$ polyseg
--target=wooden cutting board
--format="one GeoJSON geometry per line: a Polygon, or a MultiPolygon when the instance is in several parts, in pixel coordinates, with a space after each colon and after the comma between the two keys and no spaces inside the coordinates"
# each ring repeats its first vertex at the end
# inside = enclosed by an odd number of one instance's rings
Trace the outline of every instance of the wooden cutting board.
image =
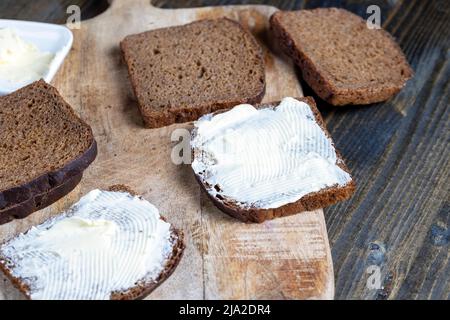
{"type": "MultiPolygon", "coordinates": [[[[171,142],[171,133],[177,128],[191,128],[192,124],[180,124],[158,129],[144,129],[119,50],[119,42],[127,35],[157,28],[183,24],[200,19],[226,16],[237,20],[252,32],[264,47],[265,53],[267,88],[264,101],[274,101],[286,96],[302,96],[302,91],[292,66],[271,41],[268,31],[268,18],[277,8],[266,6],[235,6],[169,10],[152,7],[149,0],[115,0],[107,11],[93,19],[82,22],[80,30],[74,30],[74,46],[53,83],[65,98],[93,128],[99,149],[98,158],[85,173],[81,184],[69,195],[55,204],[25,219],[0,226],[1,241],[27,229],[70,205],[89,190],[120,183],[129,185],[158,207],[168,220],[185,231],[186,250],[183,259],[172,277],[150,295],[150,299],[332,299],[334,295],[334,275],[323,211],[307,212],[258,224],[245,224],[229,217],[216,209],[200,190],[189,165],[174,165],[171,160],[171,151],[176,142],[171,142]]],[[[0,280],[0,298],[21,298],[20,294],[6,281],[0,280]]]]}

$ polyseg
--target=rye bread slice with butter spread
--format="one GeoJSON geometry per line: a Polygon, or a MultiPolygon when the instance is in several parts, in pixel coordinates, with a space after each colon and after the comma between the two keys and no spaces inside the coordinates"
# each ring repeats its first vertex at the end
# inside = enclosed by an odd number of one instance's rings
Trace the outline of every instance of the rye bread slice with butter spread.
{"type": "Polygon", "coordinates": [[[265,79],[263,55],[262,50],[254,37],[235,21],[225,18],[209,20],[202,20],[180,26],[158,29],[127,36],[120,44],[131,82],[145,125],[150,128],[156,128],[176,123],[192,121],[204,114],[220,109],[228,108],[240,103],[259,103],[265,93],[265,79]]]}
{"type": "Polygon", "coordinates": [[[290,56],[300,68],[304,79],[319,97],[331,104],[337,106],[351,104],[368,104],[386,100],[398,93],[408,80],[413,76],[413,72],[400,48],[390,34],[382,29],[369,29],[366,22],[360,17],[344,9],[332,8],[317,8],[319,9],[292,11],[280,11],[273,14],[270,19],[270,26],[275,38],[286,54],[290,56]]]}
{"type": "Polygon", "coordinates": [[[17,218],[23,218],[35,211],[49,205],[68,193],[77,185],[83,172],[95,158],[97,153],[96,143],[90,127],[80,118],[75,113],[54,87],[40,80],[6,96],[0,97],[0,194],[0,223],[4,223],[17,218]]]}
{"type": "MultiPolygon", "coordinates": [[[[109,299],[114,300],[129,300],[142,299],[149,294],[166,280],[175,270],[182,256],[184,248],[183,235],[182,231],[170,226],[167,241],[171,244],[163,261],[163,265],[157,270],[158,274],[151,278],[146,278],[147,274],[143,277],[135,280],[130,287],[108,292],[109,299]]],[[[15,252],[15,247],[11,247],[11,242],[16,246],[22,246],[15,242],[20,237],[26,241],[33,241],[33,234],[29,240],[26,237],[30,230],[25,233],[11,239],[4,243],[0,248],[0,268],[18,289],[29,299],[33,299],[33,291],[36,295],[36,290],[45,291],[45,288],[40,288],[41,283],[38,275],[35,277],[20,277],[21,270],[26,270],[26,265],[22,265],[27,261],[27,255],[20,255],[15,252]]],[[[77,216],[83,205],[79,202],[66,211],[46,221],[39,226],[34,227],[41,230],[40,236],[46,236],[41,232],[51,231],[54,226],[69,219],[77,216]]],[[[141,197],[137,197],[135,192],[128,187],[123,185],[116,185],[108,188],[109,194],[119,195],[124,197],[146,202],[141,197]]],[[[124,221],[120,228],[114,232],[124,232],[127,225],[127,221],[132,215],[123,215],[115,213],[111,213],[110,218],[116,221],[124,221]]],[[[122,261],[122,267],[118,266],[110,276],[121,279],[124,275],[116,273],[119,272],[126,272],[133,269],[126,263],[132,263],[133,259],[129,261],[122,261]]],[[[104,217],[101,213],[103,209],[101,204],[97,213],[94,206],[88,210],[88,216],[99,221],[104,221],[104,217]]],[[[79,296],[77,291],[82,284],[94,280],[91,278],[87,278],[82,281],[76,282],[76,286],[69,290],[70,296],[60,297],[61,299],[72,298],[72,294],[75,296],[79,296]]],[[[98,252],[96,254],[96,268],[101,268],[103,255],[98,252]]],[[[97,288],[98,291],[102,286],[100,282],[99,284],[85,287],[84,289],[91,288],[97,288]]],[[[98,201],[96,197],[87,199],[87,203],[98,201]]],[[[95,292],[88,292],[86,295],[90,297],[95,296],[95,292]]],[[[166,219],[160,215],[159,219],[166,224],[166,219]]],[[[132,241],[133,235],[129,235],[127,242],[132,241]]],[[[55,281],[49,281],[48,284],[60,283],[57,280],[55,281]]],[[[61,288],[51,287],[58,293],[61,288]]],[[[136,210],[136,207],[130,208],[130,210],[136,210]]],[[[79,275],[81,278],[85,275],[84,273],[79,275]]],[[[79,238],[80,243],[85,239],[79,238]]],[[[70,239],[66,239],[66,242],[70,243],[70,239]]],[[[69,263],[76,263],[77,259],[69,263]]],[[[138,223],[139,221],[135,219],[133,221],[138,223]]],[[[154,265],[145,267],[152,268],[154,265]]],[[[148,272],[154,274],[153,270],[148,272]]],[[[50,248],[49,251],[56,250],[50,248]]],[[[43,275],[48,274],[43,271],[43,275]]],[[[145,232],[140,230],[138,233],[145,232]]],[[[78,243],[77,239],[73,240],[78,243]]],[[[74,248],[78,248],[77,244],[74,248]]],[[[75,251],[72,255],[76,255],[75,251]]]]}
{"type": "MultiPolygon", "coordinates": [[[[196,141],[201,141],[199,137],[197,123],[195,128],[192,133],[192,150],[194,159],[193,166],[195,177],[202,188],[217,207],[224,212],[236,218],[245,222],[255,222],[260,223],[266,220],[298,213],[305,211],[310,211],[328,206],[349,198],[353,193],[355,189],[355,184],[349,173],[349,170],[345,164],[340,153],[336,150],[322,118],[317,108],[313,98],[309,97],[295,98],[295,100],[306,103],[309,107],[311,111],[311,116],[309,120],[314,121],[322,132],[331,145],[335,153],[336,162],[335,164],[344,174],[348,175],[348,180],[345,184],[328,186],[314,192],[307,193],[297,200],[274,207],[268,208],[262,208],[254,203],[244,203],[239,199],[230,197],[225,194],[220,181],[213,185],[208,180],[209,171],[207,166],[214,165],[222,165],[218,159],[212,159],[208,151],[203,148],[201,143],[197,145],[196,141]],[[204,166],[197,166],[195,163],[196,160],[205,164],[204,166]],[[206,170],[196,170],[196,168],[206,168],[206,170]]],[[[231,179],[235,179],[239,180],[243,183],[247,183],[252,178],[258,178],[258,174],[254,174],[249,176],[244,174],[230,174],[231,179]]],[[[258,110],[267,109],[275,110],[280,104],[280,102],[273,102],[255,106],[258,110]]],[[[257,159],[263,159],[268,156],[271,150],[266,153],[260,153],[257,148],[255,152],[257,159]]],[[[273,137],[266,137],[261,141],[261,151],[266,144],[268,146],[273,137]]],[[[252,134],[258,135],[258,130],[265,130],[270,127],[261,125],[256,127],[252,134]]],[[[231,135],[226,139],[245,139],[239,132],[236,136],[231,135]]],[[[224,113],[227,111],[222,111],[204,116],[207,119],[224,113]]],[[[302,143],[290,145],[285,145],[290,148],[302,148],[302,143]]],[[[230,157],[224,163],[225,167],[230,164],[230,157]]],[[[228,150],[229,146],[224,143],[223,150],[228,150]]],[[[252,170],[257,173],[257,164],[255,164],[252,170]]],[[[279,125],[279,122],[269,125],[274,127],[279,125]]],[[[262,182],[256,179],[255,186],[262,182]]],[[[270,178],[266,186],[271,186],[270,178]]],[[[306,145],[311,140],[305,139],[306,145]]],[[[238,154],[245,150],[238,149],[238,154]]],[[[223,132],[228,129],[221,129],[218,131],[223,132]]],[[[233,154],[233,148],[229,154],[233,154]]],[[[303,182],[299,179],[298,183],[303,182]]],[[[314,170],[313,166],[310,170],[314,170]]],[[[267,171],[267,167],[263,170],[267,171]]]]}

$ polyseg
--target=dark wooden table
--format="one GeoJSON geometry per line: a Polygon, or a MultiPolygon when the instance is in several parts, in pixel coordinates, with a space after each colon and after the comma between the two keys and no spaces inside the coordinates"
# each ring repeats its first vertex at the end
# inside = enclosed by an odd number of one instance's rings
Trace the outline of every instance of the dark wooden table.
{"type": "MultiPolygon", "coordinates": [[[[340,6],[367,18],[366,9],[368,5],[375,4],[381,7],[383,27],[395,36],[415,71],[415,76],[396,97],[387,102],[373,105],[335,108],[319,100],[319,106],[337,146],[342,152],[358,183],[357,191],[351,200],[326,209],[325,213],[334,262],[337,299],[450,299],[449,229],[450,211],[450,110],[449,106],[450,52],[450,2],[446,0],[373,0],[351,1],[340,0],[280,1],[173,1],[155,0],[154,5],[162,7],[181,7],[233,4],[270,4],[286,10],[324,6],[340,6]],[[366,284],[369,277],[368,266],[378,266],[382,276],[382,289],[369,289],[366,284]]],[[[72,4],[80,5],[83,19],[97,15],[108,7],[107,1],[77,0],[41,0],[31,2],[27,0],[1,0],[0,5],[0,18],[9,18],[64,23],[66,19],[66,7],[72,4]]],[[[304,83],[306,95],[314,95],[304,83]]]]}

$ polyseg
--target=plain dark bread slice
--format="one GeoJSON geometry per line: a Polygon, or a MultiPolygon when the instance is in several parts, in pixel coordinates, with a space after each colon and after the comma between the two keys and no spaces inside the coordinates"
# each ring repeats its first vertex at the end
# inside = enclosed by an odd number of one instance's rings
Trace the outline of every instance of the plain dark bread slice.
{"type": "Polygon", "coordinates": [[[265,90],[265,80],[264,63],[262,50],[254,37],[235,21],[225,18],[220,19],[202,20],[180,26],[158,29],[126,37],[120,44],[127,67],[130,79],[145,125],[151,129],[177,123],[197,120],[201,115],[243,103],[258,103],[262,100],[265,90]]]}
{"type": "MultiPolygon", "coordinates": [[[[204,191],[216,206],[221,210],[229,215],[245,222],[253,222],[260,223],[266,220],[290,215],[306,211],[310,211],[323,208],[349,198],[354,192],[355,188],[355,184],[353,180],[343,187],[331,187],[325,188],[318,192],[311,193],[304,196],[296,202],[287,204],[280,207],[271,209],[251,208],[244,208],[231,199],[220,199],[214,196],[208,191],[211,187],[199,175],[195,174],[196,179],[204,191]]],[[[331,137],[312,97],[302,97],[294,99],[307,103],[311,108],[318,124],[325,133],[327,137],[331,139],[331,137]]],[[[337,165],[346,172],[350,173],[344,162],[340,153],[336,150],[338,160],[337,165]]],[[[256,106],[258,108],[272,108],[277,106],[281,102],[277,102],[267,103],[256,106]]]]}
{"type": "Polygon", "coordinates": [[[33,212],[50,204],[66,194],[75,187],[74,183],[76,175],[81,177],[83,172],[95,158],[97,153],[97,146],[90,127],[74,113],[72,109],[63,99],[54,87],[40,80],[13,93],[0,98],[0,121],[2,128],[0,135],[0,223],[17,218],[22,218],[33,212]],[[45,199],[39,200],[40,195],[49,194],[45,199]],[[58,187],[57,191],[51,191],[58,187]]]}
{"type": "MultiPolygon", "coordinates": [[[[171,258],[167,261],[164,269],[155,281],[140,282],[134,287],[124,291],[118,292],[111,293],[111,300],[134,300],[143,299],[160,285],[173,273],[182,257],[185,246],[183,240],[183,232],[171,226],[171,240],[174,243],[171,258]]],[[[29,288],[21,279],[12,275],[10,269],[6,267],[5,263],[6,259],[0,256],[0,269],[18,290],[24,294],[27,299],[30,299],[29,288]]],[[[108,188],[109,191],[123,192],[127,192],[133,195],[137,194],[130,188],[124,185],[115,185],[108,188]]],[[[160,219],[166,220],[162,215],[160,219]]]]}
{"type": "Polygon", "coordinates": [[[319,97],[333,105],[366,104],[383,101],[388,99],[400,91],[408,79],[413,76],[413,72],[400,48],[390,34],[382,29],[369,29],[365,21],[357,15],[343,9],[331,8],[318,8],[320,9],[279,12],[274,13],[270,19],[270,25],[273,35],[285,53],[291,57],[300,68],[304,79],[319,97]]]}

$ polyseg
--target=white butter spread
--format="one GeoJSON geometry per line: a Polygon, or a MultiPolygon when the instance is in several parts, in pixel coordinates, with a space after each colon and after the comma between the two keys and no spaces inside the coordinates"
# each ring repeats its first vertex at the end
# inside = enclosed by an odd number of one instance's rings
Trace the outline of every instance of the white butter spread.
{"type": "Polygon", "coordinates": [[[9,28],[0,29],[0,78],[10,82],[30,82],[38,80],[44,76],[48,70],[54,56],[54,54],[47,52],[43,52],[35,45],[26,41],[19,36],[14,29],[9,28]]]}
{"type": "Polygon", "coordinates": [[[129,289],[142,281],[153,281],[159,276],[172,252],[173,244],[170,239],[170,224],[161,220],[157,208],[147,201],[127,193],[93,190],[66,212],[12,239],[0,248],[0,254],[7,259],[7,266],[11,269],[13,276],[18,277],[29,286],[31,299],[109,299],[112,292],[129,289]]]}
{"type": "Polygon", "coordinates": [[[335,149],[332,142],[317,123],[309,105],[287,96],[276,108],[257,109],[248,104],[239,105],[226,112],[212,116],[211,114],[201,117],[195,124],[196,133],[191,143],[194,153],[193,170],[211,186],[209,192],[216,196],[228,198],[247,208],[252,207],[266,209],[279,207],[297,201],[307,194],[332,186],[344,186],[351,181],[350,175],[339,167],[335,149]]]}

